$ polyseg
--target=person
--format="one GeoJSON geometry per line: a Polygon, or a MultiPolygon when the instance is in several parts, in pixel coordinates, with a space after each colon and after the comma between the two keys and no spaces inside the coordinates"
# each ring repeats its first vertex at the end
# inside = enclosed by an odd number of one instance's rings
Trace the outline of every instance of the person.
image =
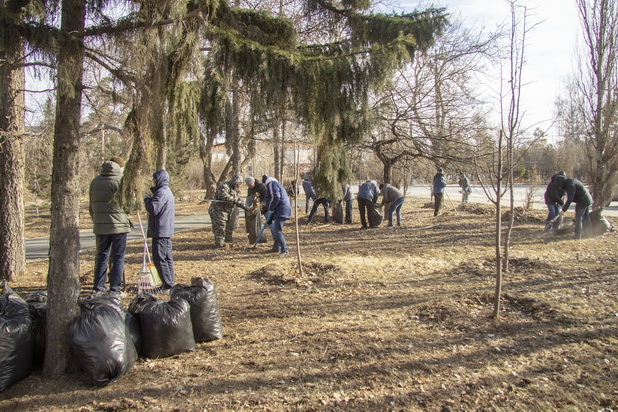
{"type": "Polygon", "coordinates": [[[572,202],[576,204],[575,211],[575,239],[581,239],[584,231],[588,232],[591,225],[591,221],[589,211],[590,206],[592,203],[592,197],[582,182],[574,178],[567,178],[564,176],[556,175],[555,180],[558,188],[564,190],[567,196],[567,198],[559,213],[561,215],[567,212],[572,202]]]}
{"type": "Polygon", "coordinates": [[[324,197],[320,197],[315,200],[308,218],[307,224],[310,224],[319,206],[322,205],[324,209],[324,223],[328,223],[329,221],[329,212],[330,200],[324,197]]]}
{"type": "Polygon", "coordinates": [[[235,175],[229,181],[220,183],[217,188],[215,196],[215,201],[211,203],[208,211],[211,219],[216,248],[223,248],[226,242],[232,242],[232,236],[235,224],[234,219],[234,208],[239,207],[246,211],[250,209],[241,201],[239,188],[243,181],[241,176],[235,175]]]}
{"type": "Polygon", "coordinates": [[[375,204],[377,201],[379,194],[379,189],[375,181],[371,180],[367,180],[366,182],[360,185],[357,197],[362,228],[367,228],[367,220],[369,223],[369,228],[377,228],[374,213],[375,204]]]}
{"type": "Polygon", "coordinates": [[[552,176],[544,194],[544,199],[548,209],[548,214],[543,232],[546,233],[553,229],[554,234],[560,227],[561,223],[560,209],[564,203],[563,199],[564,193],[563,189],[558,187],[556,181],[556,177],[559,176],[565,177],[565,173],[561,171],[552,176]]]}
{"type": "Polygon", "coordinates": [[[405,199],[403,193],[395,187],[388,184],[380,184],[379,188],[381,193],[383,197],[381,205],[389,204],[388,211],[388,218],[389,222],[387,226],[389,227],[393,227],[393,216],[396,211],[397,219],[397,226],[401,226],[401,210],[405,199]]]}
{"type": "Polygon", "coordinates": [[[345,224],[352,224],[352,207],[354,198],[354,194],[352,192],[350,184],[345,184],[343,187],[343,200],[345,203],[345,224]]]}
{"type": "Polygon", "coordinates": [[[306,199],[305,209],[305,213],[309,213],[309,206],[310,200],[314,202],[317,198],[317,196],[314,189],[312,185],[312,182],[309,176],[306,176],[303,181],[302,184],[303,189],[305,193],[306,199]]]}
{"type": "Polygon", "coordinates": [[[89,189],[89,213],[93,222],[93,231],[96,237],[97,254],[94,272],[93,295],[99,295],[104,293],[108,277],[108,264],[111,253],[112,264],[109,274],[109,290],[113,293],[120,293],[124,270],[124,263],[127,235],[131,230],[132,226],[127,212],[114,204],[112,200],[120,185],[122,177],[122,170],[125,162],[120,158],[116,157],[114,161],[109,160],[102,163],[99,175],[92,180],[89,189]]]}
{"type": "Polygon", "coordinates": [[[467,203],[469,194],[472,192],[472,188],[469,179],[464,172],[461,172],[460,175],[459,181],[459,185],[461,189],[462,197],[462,203],[467,203]]]}
{"type": "Polygon", "coordinates": [[[169,187],[169,173],[165,170],[158,170],[153,175],[154,186],[150,188],[152,195],[146,195],[144,198],[144,203],[148,216],[148,222],[147,237],[152,238],[152,260],[162,281],[162,292],[168,292],[174,285],[174,263],[172,253],[172,237],[174,233],[175,199],[172,192],[169,187]]]}
{"type": "Polygon", "coordinates": [[[265,202],[268,212],[267,224],[271,225],[271,231],[274,241],[273,247],[270,252],[279,253],[279,257],[283,257],[288,256],[288,248],[282,231],[286,220],[290,219],[291,215],[291,206],[286,191],[282,185],[274,178],[264,175],[262,181],[266,184],[267,192],[265,202]]]}
{"type": "Polygon", "coordinates": [[[434,207],[434,217],[438,216],[440,207],[441,207],[444,191],[447,184],[446,180],[443,174],[443,169],[439,168],[436,174],[433,179],[433,185],[434,207]]]}
{"type": "MultiPolygon", "coordinates": [[[[245,182],[248,187],[245,203],[249,210],[245,215],[245,223],[249,241],[251,244],[255,244],[262,227],[262,215],[267,211],[264,203],[267,193],[267,188],[263,183],[254,181],[256,180],[252,177],[246,177],[245,182]]],[[[264,232],[260,238],[259,243],[265,243],[269,240],[264,232]]]]}

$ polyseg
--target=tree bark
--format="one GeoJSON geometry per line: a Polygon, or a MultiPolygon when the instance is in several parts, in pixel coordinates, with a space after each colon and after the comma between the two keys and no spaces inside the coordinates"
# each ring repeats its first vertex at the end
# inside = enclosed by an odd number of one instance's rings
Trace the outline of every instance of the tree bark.
{"type": "Polygon", "coordinates": [[[79,34],[83,32],[85,21],[85,0],[63,0],[61,8],[62,14],[61,29],[69,38],[60,48],[57,66],[57,97],[51,196],[52,203],[51,218],[49,271],[48,276],[47,337],[45,359],[43,372],[46,376],[57,377],[75,366],[75,362],[71,362],[67,335],[69,323],[80,313],[77,304],[80,291],[79,274],[79,253],[80,245],[78,224],[79,220],[79,160],[82,81],[84,50],[79,34]]]}
{"type": "Polygon", "coordinates": [[[22,137],[24,130],[24,70],[14,67],[13,63],[21,57],[23,45],[20,41],[10,49],[0,51],[0,211],[0,276],[0,280],[16,281],[25,270],[24,209],[23,189],[24,185],[24,155],[22,141],[22,137]]]}

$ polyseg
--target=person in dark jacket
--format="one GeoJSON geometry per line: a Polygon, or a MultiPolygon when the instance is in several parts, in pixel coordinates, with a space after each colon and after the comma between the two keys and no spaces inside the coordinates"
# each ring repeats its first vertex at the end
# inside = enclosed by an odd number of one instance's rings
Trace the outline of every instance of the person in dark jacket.
{"type": "Polygon", "coordinates": [[[313,187],[311,179],[309,177],[305,177],[302,183],[303,190],[306,196],[305,213],[309,213],[309,206],[310,200],[314,202],[317,198],[317,196],[313,187]]]}
{"type": "Polygon", "coordinates": [[[472,188],[469,179],[464,172],[461,172],[460,175],[459,181],[459,185],[461,189],[462,197],[462,203],[467,203],[469,194],[472,192],[472,188]]]}
{"type": "Polygon", "coordinates": [[[345,184],[343,187],[343,200],[345,203],[345,220],[344,220],[346,224],[352,224],[352,210],[354,195],[352,192],[350,184],[345,184]]]}
{"type": "Polygon", "coordinates": [[[563,198],[564,194],[564,190],[558,187],[555,180],[557,176],[565,177],[565,173],[561,171],[551,177],[550,181],[546,188],[544,199],[548,209],[548,215],[545,223],[544,234],[552,230],[555,232],[560,228],[561,222],[560,210],[564,203],[563,198]]]}
{"type": "Polygon", "coordinates": [[[315,214],[316,213],[319,206],[322,205],[324,209],[324,223],[328,223],[329,221],[329,213],[330,199],[324,197],[320,197],[315,200],[308,218],[307,224],[311,223],[315,214]]]}
{"type": "Polygon", "coordinates": [[[124,162],[118,157],[115,161],[103,162],[99,175],[92,180],[89,191],[89,212],[93,222],[93,231],[96,236],[97,254],[94,275],[93,294],[104,294],[108,276],[108,264],[111,252],[112,258],[112,266],[109,273],[110,292],[120,293],[124,269],[124,260],[126,249],[127,232],[130,232],[132,226],[126,211],[113,204],[112,200],[120,185],[122,177],[122,169],[124,162]]]}
{"type": "Polygon", "coordinates": [[[446,180],[443,174],[443,169],[439,168],[436,174],[433,179],[433,187],[432,191],[434,198],[434,217],[438,216],[440,208],[442,203],[444,191],[447,184],[446,180]]]}
{"type": "MultiPolygon", "coordinates": [[[[267,194],[267,188],[263,183],[254,181],[256,180],[252,177],[247,177],[245,180],[246,185],[248,186],[247,195],[245,202],[245,206],[247,206],[248,210],[245,214],[245,218],[246,230],[248,235],[249,243],[254,244],[256,241],[262,226],[262,217],[266,212],[266,205],[264,204],[267,194]]],[[[265,233],[263,233],[258,243],[265,243],[268,241],[265,233]]]]}
{"type": "Polygon", "coordinates": [[[279,257],[283,257],[288,256],[288,248],[283,233],[283,229],[286,220],[289,220],[291,216],[291,206],[285,188],[274,178],[264,175],[263,178],[267,188],[267,195],[265,200],[265,204],[268,210],[268,217],[267,222],[271,227],[271,232],[274,240],[274,244],[271,252],[279,253],[279,257]]]}
{"type": "Polygon", "coordinates": [[[369,228],[377,228],[374,213],[375,203],[377,202],[379,194],[379,188],[375,181],[371,180],[367,180],[366,182],[360,185],[357,197],[362,228],[367,228],[367,220],[369,223],[369,228]]]}
{"type": "Polygon", "coordinates": [[[174,226],[175,204],[174,196],[169,187],[169,175],[167,171],[163,170],[158,170],[153,175],[154,186],[150,188],[152,195],[146,195],[144,198],[145,207],[148,214],[148,225],[147,236],[152,238],[152,260],[163,283],[162,288],[164,292],[169,291],[174,285],[174,265],[172,253],[172,243],[171,239],[174,233],[174,226]]]}
{"type": "Polygon", "coordinates": [[[405,199],[403,193],[393,186],[386,184],[380,184],[380,191],[383,197],[381,205],[389,204],[388,211],[388,218],[389,220],[388,227],[393,227],[393,216],[396,211],[397,219],[397,226],[401,226],[401,210],[405,199]]]}
{"type": "Polygon", "coordinates": [[[582,182],[574,178],[565,178],[567,177],[556,175],[555,180],[558,187],[566,192],[567,198],[559,214],[565,213],[573,201],[575,204],[575,239],[581,239],[584,231],[586,232],[590,229],[591,223],[589,209],[592,203],[592,197],[582,182]]]}
{"type": "Polygon", "coordinates": [[[220,183],[217,188],[215,196],[215,201],[210,204],[209,211],[216,248],[223,248],[226,242],[232,242],[235,223],[237,222],[234,217],[234,208],[239,207],[246,211],[250,210],[241,200],[239,188],[243,181],[241,176],[235,175],[229,181],[220,183]]]}

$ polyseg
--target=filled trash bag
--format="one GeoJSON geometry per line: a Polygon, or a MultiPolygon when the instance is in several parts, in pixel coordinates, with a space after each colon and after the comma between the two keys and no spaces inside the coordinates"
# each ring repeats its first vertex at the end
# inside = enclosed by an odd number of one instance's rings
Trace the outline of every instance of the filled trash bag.
{"type": "Polygon", "coordinates": [[[46,320],[47,298],[47,291],[37,291],[29,294],[26,298],[30,314],[30,318],[32,323],[33,351],[33,363],[35,367],[43,367],[46,345],[46,320]]]}
{"type": "Polygon", "coordinates": [[[80,300],[81,314],[69,325],[69,344],[89,379],[97,386],[104,386],[116,380],[131,368],[137,359],[137,352],[125,322],[119,311],[119,307],[115,304],[98,298],[80,300]]]}
{"type": "Polygon", "coordinates": [[[384,216],[383,211],[383,207],[381,206],[375,206],[373,211],[374,215],[374,221],[376,226],[380,226],[383,221],[384,216]]]}
{"type": "Polygon", "coordinates": [[[206,342],[221,339],[222,335],[221,317],[218,304],[217,295],[214,285],[211,281],[202,277],[193,277],[191,286],[179,285],[174,286],[171,292],[172,299],[183,299],[187,301],[191,308],[191,318],[194,337],[196,342],[206,342]]]}
{"type": "Polygon", "coordinates": [[[7,285],[0,284],[0,393],[27,376],[31,373],[33,366],[33,357],[32,328],[28,304],[7,285]]]}
{"type": "Polygon", "coordinates": [[[120,295],[114,294],[105,294],[99,296],[86,298],[90,305],[103,304],[109,304],[118,311],[128,329],[130,337],[134,344],[139,356],[141,349],[141,332],[139,323],[135,316],[134,316],[127,310],[122,307],[122,299],[120,295]]]}
{"type": "Polygon", "coordinates": [[[195,341],[192,328],[190,306],[186,300],[173,298],[168,301],[161,300],[149,294],[140,292],[130,303],[129,312],[136,316],[140,324],[142,340],[142,355],[149,358],[158,358],[171,356],[178,353],[195,350],[195,341]]]}

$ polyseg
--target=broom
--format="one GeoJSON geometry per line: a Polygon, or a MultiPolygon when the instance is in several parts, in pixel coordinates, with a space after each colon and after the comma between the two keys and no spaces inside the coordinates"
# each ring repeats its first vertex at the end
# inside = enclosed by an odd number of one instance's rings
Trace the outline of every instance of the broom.
{"type": "Polygon", "coordinates": [[[147,244],[147,240],[139,212],[137,212],[138,220],[143,238],[144,246],[142,270],[139,273],[140,277],[138,287],[138,291],[144,289],[156,292],[162,284],[162,282],[156,268],[151,260],[147,244]]]}

